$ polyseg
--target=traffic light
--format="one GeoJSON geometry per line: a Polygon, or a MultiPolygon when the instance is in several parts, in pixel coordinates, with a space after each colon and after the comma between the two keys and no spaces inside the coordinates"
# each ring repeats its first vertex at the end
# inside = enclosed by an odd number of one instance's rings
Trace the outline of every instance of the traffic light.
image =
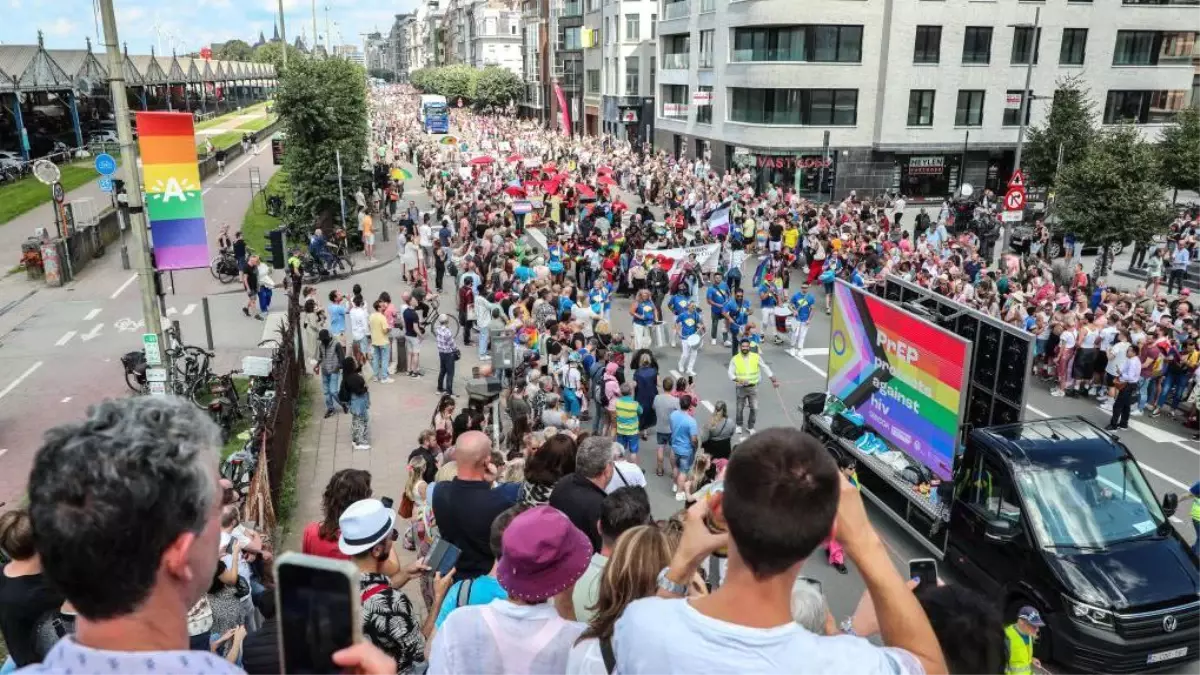
{"type": "Polygon", "coordinates": [[[287,255],[286,240],[286,229],[282,227],[270,231],[267,235],[266,258],[273,269],[284,269],[286,266],[287,255]]]}

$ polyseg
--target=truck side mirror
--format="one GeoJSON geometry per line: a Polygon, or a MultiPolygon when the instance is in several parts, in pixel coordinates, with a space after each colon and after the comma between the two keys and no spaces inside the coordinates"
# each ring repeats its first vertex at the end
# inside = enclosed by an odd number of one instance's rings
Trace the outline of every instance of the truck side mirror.
{"type": "Polygon", "coordinates": [[[1178,494],[1168,492],[1163,495],[1161,506],[1163,512],[1166,517],[1170,517],[1176,513],[1178,506],[1178,494]]]}
{"type": "Polygon", "coordinates": [[[1019,532],[1019,528],[1016,522],[1006,519],[998,519],[988,521],[985,527],[985,537],[990,540],[1000,542],[1009,542],[1014,540],[1017,536],[1019,532]]]}

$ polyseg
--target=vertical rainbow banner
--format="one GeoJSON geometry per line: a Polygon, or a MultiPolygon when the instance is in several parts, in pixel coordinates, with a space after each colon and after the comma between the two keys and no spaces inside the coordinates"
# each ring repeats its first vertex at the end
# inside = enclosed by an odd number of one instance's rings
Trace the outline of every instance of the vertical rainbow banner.
{"type": "Polygon", "coordinates": [[[136,117],[147,211],[157,269],[162,270],[205,268],[210,264],[201,188],[195,145],[194,122],[191,114],[167,112],[137,112],[136,117]]]}

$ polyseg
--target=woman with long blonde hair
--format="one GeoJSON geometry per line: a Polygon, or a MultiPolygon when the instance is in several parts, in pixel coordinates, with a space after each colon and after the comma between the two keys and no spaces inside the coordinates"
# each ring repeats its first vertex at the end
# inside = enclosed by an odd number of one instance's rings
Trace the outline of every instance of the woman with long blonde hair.
{"type": "Polygon", "coordinates": [[[657,574],[671,563],[671,550],[666,536],[660,528],[654,525],[643,525],[632,528],[621,534],[604,569],[594,616],[570,652],[567,667],[567,675],[604,675],[613,671],[615,650],[620,646],[612,643],[614,627],[626,607],[635,600],[655,595],[657,591],[657,574]]]}

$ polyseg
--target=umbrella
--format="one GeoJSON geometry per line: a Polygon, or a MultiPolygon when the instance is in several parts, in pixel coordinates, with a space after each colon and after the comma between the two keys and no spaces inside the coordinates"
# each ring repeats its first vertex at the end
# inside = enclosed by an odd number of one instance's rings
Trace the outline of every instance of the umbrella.
{"type": "Polygon", "coordinates": [[[447,136],[442,138],[439,142],[443,145],[455,145],[458,143],[458,139],[452,136],[447,136]]]}
{"type": "Polygon", "coordinates": [[[404,181],[412,178],[412,174],[403,168],[393,168],[390,173],[390,177],[394,180],[404,181]]]}
{"type": "Polygon", "coordinates": [[[526,191],[522,187],[510,185],[504,188],[504,192],[514,197],[522,197],[526,196],[526,191]]]}
{"type": "Polygon", "coordinates": [[[600,174],[609,174],[613,172],[613,168],[611,166],[603,165],[597,168],[597,172],[600,174]]]}
{"type": "Polygon", "coordinates": [[[615,211],[626,210],[629,208],[627,204],[622,201],[617,201],[612,204],[612,209],[615,211]]]}
{"type": "Polygon", "coordinates": [[[506,159],[507,162],[511,163],[520,162],[524,158],[519,154],[510,154],[506,159]]]}
{"type": "Polygon", "coordinates": [[[616,181],[606,174],[602,174],[598,177],[597,182],[598,184],[612,186],[616,185],[616,181]]]}
{"type": "Polygon", "coordinates": [[[469,163],[473,165],[480,165],[478,166],[489,165],[494,163],[495,159],[488,155],[484,155],[472,159],[469,163]]]}
{"type": "Polygon", "coordinates": [[[557,171],[557,167],[554,162],[550,162],[543,165],[542,168],[544,172],[551,173],[557,171]]]}
{"type": "Polygon", "coordinates": [[[596,199],[596,193],[591,187],[583,183],[577,183],[575,186],[579,194],[581,200],[591,201],[596,199]]]}

